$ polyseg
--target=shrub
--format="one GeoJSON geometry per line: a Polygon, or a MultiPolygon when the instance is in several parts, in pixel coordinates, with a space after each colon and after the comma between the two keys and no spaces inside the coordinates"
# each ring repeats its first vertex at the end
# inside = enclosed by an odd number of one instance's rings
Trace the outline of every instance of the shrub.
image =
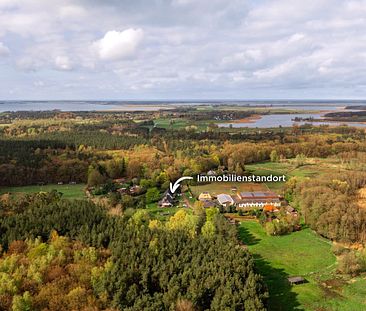
{"type": "Polygon", "coordinates": [[[361,267],[359,259],[354,251],[351,251],[347,253],[340,257],[338,264],[338,269],[341,273],[353,275],[358,275],[361,271],[361,267]]]}

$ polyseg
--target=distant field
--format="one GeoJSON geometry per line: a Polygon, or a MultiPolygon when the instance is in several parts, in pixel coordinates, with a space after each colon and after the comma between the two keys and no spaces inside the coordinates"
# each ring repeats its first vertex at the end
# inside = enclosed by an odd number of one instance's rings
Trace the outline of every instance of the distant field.
{"type": "Polygon", "coordinates": [[[36,193],[42,191],[48,192],[54,189],[62,193],[63,193],[63,198],[74,199],[80,199],[85,197],[84,189],[86,185],[82,184],[70,185],[69,184],[65,185],[61,185],[51,184],[51,185],[37,186],[33,186],[11,187],[4,187],[0,188],[0,194],[9,193],[13,194],[26,193],[36,193]]]}
{"type": "Polygon", "coordinates": [[[154,120],[154,125],[157,127],[168,129],[182,129],[186,127],[191,125],[196,126],[198,130],[206,130],[207,126],[211,123],[214,123],[218,121],[195,121],[184,119],[180,119],[160,118],[162,119],[158,119],[154,120]]]}
{"type": "Polygon", "coordinates": [[[366,310],[365,296],[366,292],[366,280],[362,278],[357,278],[349,282],[336,278],[336,259],[331,250],[331,242],[321,238],[309,229],[305,229],[288,235],[277,237],[267,236],[259,222],[249,220],[242,222],[239,228],[239,234],[241,239],[247,246],[255,258],[256,265],[269,287],[270,293],[269,310],[313,310],[336,311],[366,310]],[[290,286],[287,281],[288,276],[303,276],[309,283],[299,285],[290,286]]]}
{"type": "Polygon", "coordinates": [[[188,126],[189,125],[189,121],[184,119],[157,119],[155,120],[154,121],[154,125],[157,127],[166,128],[170,128],[177,129],[188,126]]]}

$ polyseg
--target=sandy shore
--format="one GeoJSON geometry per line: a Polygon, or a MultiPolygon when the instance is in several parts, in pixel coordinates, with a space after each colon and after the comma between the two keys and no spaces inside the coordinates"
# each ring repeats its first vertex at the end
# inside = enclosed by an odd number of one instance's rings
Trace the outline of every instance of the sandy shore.
{"type": "Polygon", "coordinates": [[[116,105],[116,107],[110,109],[104,110],[107,111],[158,111],[163,109],[166,110],[174,109],[177,107],[173,105],[166,106],[160,105],[141,105],[137,104],[135,105],[116,105]]]}

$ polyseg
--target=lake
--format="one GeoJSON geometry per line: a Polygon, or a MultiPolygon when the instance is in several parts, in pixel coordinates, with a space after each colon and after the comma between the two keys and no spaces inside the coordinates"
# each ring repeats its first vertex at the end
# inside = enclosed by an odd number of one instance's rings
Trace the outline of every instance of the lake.
{"type": "Polygon", "coordinates": [[[300,125],[304,124],[321,125],[332,125],[334,126],[339,125],[346,124],[350,126],[361,127],[366,127],[366,124],[354,122],[316,122],[306,121],[296,122],[292,120],[296,117],[301,118],[307,118],[312,117],[317,119],[322,117],[323,114],[319,113],[314,114],[281,114],[265,115],[251,123],[244,122],[242,123],[229,123],[231,122],[225,123],[221,123],[217,125],[224,127],[229,127],[231,126],[235,128],[245,127],[252,128],[261,128],[280,127],[278,126],[286,127],[290,127],[295,124],[300,125]]]}
{"type": "Polygon", "coordinates": [[[316,125],[334,125],[347,124],[351,126],[362,127],[366,127],[366,124],[359,123],[325,122],[311,122],[307,121],[301,122],[296,122],[292,121],[295,117],[306,118],[321,118],[326,112],[333,111],[340,111],[349,105],[366,105],[365,101],[299,101],[301,100],[291,101],[286,100],[282,101],[275,100],[273,101],[265,101],[255,100],[249,101],[215,100],[205,100],[179,101],[175,100],[149,101],[144,100],[138,101],[71,101],[18,101],[14,100],[12,101],[0,101],[0,112],[9,111],[43,111],[50,110],[73,111],[157,111],[163,109],[172,109],[178,107],[207,106],[215,109],[215,106],[221,106],[225,105],[229,108],[234,106],[258,108],[268,108],[268,110],[281,108],[301,112],[298,114],[281,114],[265,115],[251,123],[222,123],[218,126],[227,127],[231,126],[237,128],[242,127],[257,128],[277,127],[281,126],[286,127],[290,127],[295,124],[301,124],[310,123],[316,125]],[[311,114],[306,111],[321,112],[311,114]]]}

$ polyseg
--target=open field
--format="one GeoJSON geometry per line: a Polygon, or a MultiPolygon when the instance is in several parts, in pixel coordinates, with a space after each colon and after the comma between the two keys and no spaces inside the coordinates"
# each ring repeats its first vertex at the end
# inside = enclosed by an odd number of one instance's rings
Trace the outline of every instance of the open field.
{"type": "Polygon", "coordinates": [[[176,129],[183,128],[189,125],[189,121],[184,119],[165,119],[161,118],[163,119],[158,119],[154,120],[154,124],[156,127],[165,128],[171,128],[176,129]]]}
{"type": "Polygon", "coordinates": [[[245,168],[252,173],[259,175],[267,175],[269,174],[280,175],[284,174],[289,177],[295,176],[302,177],[311,177],[316,175],[320,173],[328,172],[334,170],[339,170],[346,169],[346,167],[340,163],[338,159],[332,158],[307,158],[304,165],[300,166],[296,165],[296,159],[289,159],[279,162],[263,162],[251,164],[246,164],[245,168]]]}
{"type": "Polygon", "coordinates": [[[248,164],[244,167],[252,173],[258,175],[267,175],[271,174],[276,175],[285,175],[289,177],[295,176],[304,177],[310,177],[314,175],[319,173],[319,167],[315,164],[306,164],[302,166],[297,167],[293,161],[288,160],[283,162],[265,162],[252,164],[248,164]]]}
{"type": "MultiPolygon", "coordinates": [[[[286,175],[287,180],[292,177],[298,177],[302,178],[309,177],[313,177],[319,174],[328,172],[336,169],[339,170],[343,168],[333,159],[310,158],[306,160],[306,164],[298,167],[296,164],[294,159],[291,159],[280,162],[265,162],[250,164],[245,165],[245,169],[251,173],[257,175],[286,175]]],[[[268,188],[276,192],[281,193],[285,182],[273,182],[271,183],[267,183],[268,188]]]]}
{"type": "MultiPolygon", "coordinates": [[[[298,167],[295,164],[291,159],[283,162],[265,162],[245,165],[245,169],[251,174],[260,175],[270,175],[270,174],[278,176],[286,175],[286,180],[293,176],[304,177],[309,177],[314,176],[325,170],[325,168],[321,169],[319,168],[319,164],[308,164],[298,167]]],[[[266,191],[271,190],[281,194],[285,183],[283,182],[272,182],[264,184],[256,183],[248,183],[242,182],[232,183],[228,182],[228,183],[223,182],[221,183],[213,183],[201,185],[191,186],[191,190],[196,197],[202,192],[207,191],[212,195],[216,195],[221,193],[234,194],[231,190],[233,186],[237,187],[238,191],[266,191]]]]}
{"type": "Polygon", "coordinates": [[[0,188],[0,194],[9,193],[13,194],[30,193],[36,193],[42,191],[48,192],[54,190],[54,189],[62,193],[63,193],[63,198],[72,199],[81,199],[85,197],[84,191],[85,185],[81,184],[69,185],[70,184],[61,185],[49,184],[51,185],[37,186],[33,186],[11,187],[4,187],[0,188]]]}
{"type": "Polygon", "coordinates": [[[200,184],[196,186],[192,186],[190,187],[194,196],[198,197],[199,194],[206,191],[210,193],[210,194],[214,196],[219,194],[222,193],[232,194],[237,193],[231,191],[232,186],[233,187],[237,187],[237,188],[239,192],[246,191],[268,191],[268,189],[264,184],[254,183],[244,183],[236,182],[238,183],[228,182],[224,182],[220,183],[219,182],[215,183],[205,184],[200,184]]]}
{"type": "MultiPolygon", "coordinates": [[[[152,204],[148,204],[146,209],[153,218],[156,219],[163,221],[167,220],[169,218],[175,214],[179,209],[182,209],[179,207],[161,208],[156,204],[158,203],[150,203],[152,204]]],[[[185,211],[187,211],[187,213],[191,213],[191,209],[189,208],[184,208],[185,211]]]]}
{"type": "Polygon", "coordinates": [[[347,282],[339,278],[336,274],[336,259],[331,250],[331,243],[315,234],[311,229],[306,229],[283,236],[275,237],[267,235],[260,224],[253,220],[241,221],[239,229],[239,235],[242,241],[246,244],[253,255],[258,269],[263,276],[269,288],[270,293],[269,310],[308,310],[337,311],[366,310],[365,291],[366,280],[362,278],[355,279],[351,282],[347,282]],[[286,278],[290,276],[303,276],[308,282],[300,285],[290,286],[286,278]]]}
{"type": "Polygon", "coordinates": [[[154,120],[154,125],[157,127],[168,129],[173,129],[177,130],[178,129],[183,129],[188,126],[196,126],[198,130],[206,130],[208,125],[211,123],[214,123],[218,121],[195,121],[184,119],[178,119],[160,118],[162,119],[158,119],[154,120]]]}

